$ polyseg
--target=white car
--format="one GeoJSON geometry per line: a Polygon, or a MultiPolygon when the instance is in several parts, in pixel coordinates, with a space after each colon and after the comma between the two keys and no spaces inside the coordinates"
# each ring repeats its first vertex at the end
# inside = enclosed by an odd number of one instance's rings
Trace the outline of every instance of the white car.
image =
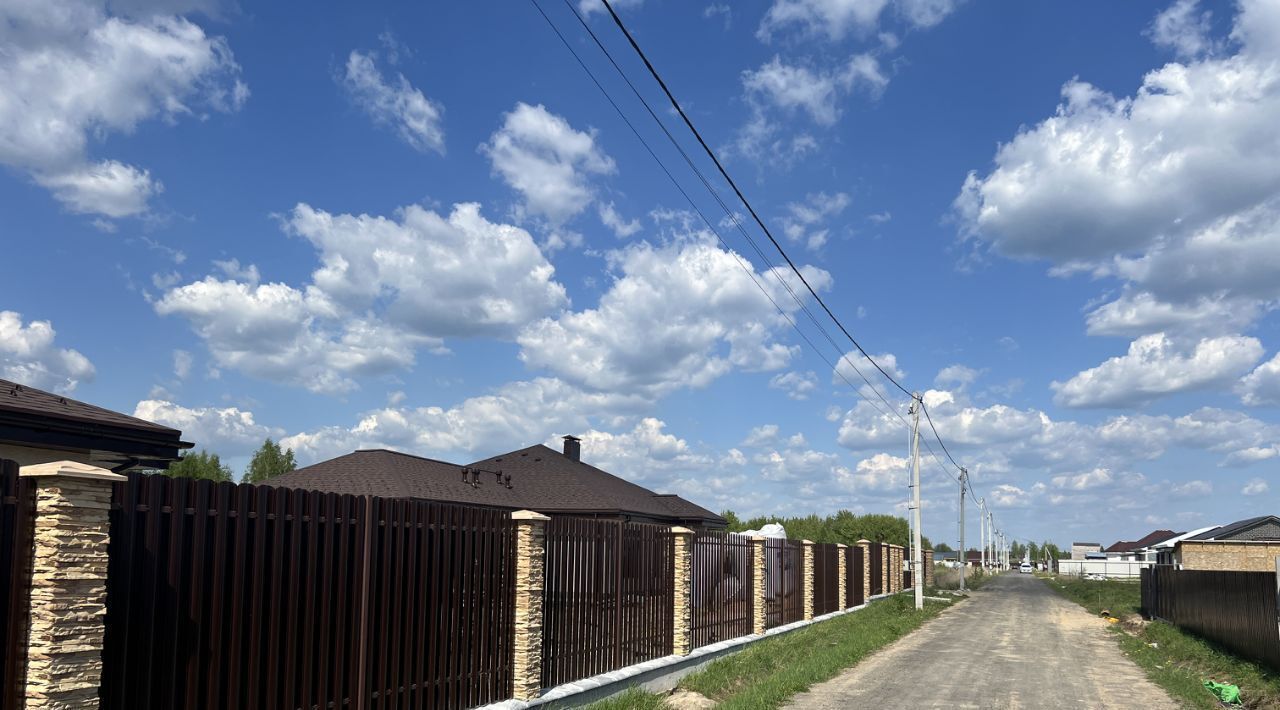
{"type": "Polygon", "coordinates": [[[1031,564],[1025,562],[1020,565],[1019,571],[1024,574],[1033,572],[1033,568],[1031,564]]]}

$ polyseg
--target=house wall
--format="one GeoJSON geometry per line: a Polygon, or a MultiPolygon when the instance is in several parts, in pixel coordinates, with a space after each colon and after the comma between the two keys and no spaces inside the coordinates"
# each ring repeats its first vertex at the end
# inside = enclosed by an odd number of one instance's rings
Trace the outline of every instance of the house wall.
{"type": "Polygon", "coordinates": [[[1086,554],[1092,552],[1101,552],[1101,545],[1073,545],[1071,551],[1071,559],[1076,560],[1084,560],[1086,554]]]}
{"type": "Polygon", "coordinates": [[[21,466],[67,460],[107,467],[99,460],[94,458],[91,451],[79,450],[49,449],[0,443],[0,459],[7,459],[15,461],[21,466]]]}
{"type": "Polygon", "coordinates": [[[1195,541],[1184,541],[1178,544],[1174,559],[1186,570],[1201,570],[1260,571],[1272,572],[1276,570],[1276,557],[1280,557],[1280,542],[1195,541]]]}

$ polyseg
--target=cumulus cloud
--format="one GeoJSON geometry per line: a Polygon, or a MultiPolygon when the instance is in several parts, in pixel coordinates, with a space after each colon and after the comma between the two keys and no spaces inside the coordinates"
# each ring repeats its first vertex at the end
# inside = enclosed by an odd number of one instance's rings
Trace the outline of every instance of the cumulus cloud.
{"type": "Polygon", "coordinates": [[[224,456],[247,455],[256,449],[267,438],[279,438],[285,433],[282,429],[262,425],[256,421],[253,413],[234,407],[187,407],[171,401],[151,399],[140,401],[135,408],[133,416],[181,430],[185,441],[190,441],[199,449],[206,449],[224,456]]]}
{"type": "Polygon", "coordinates": [[[637,219],[625,220],[618,212],[613,203],[603,204],[598,205],[598,211],[601,222],[612,231],[619,239],[628,238],[640,231],[641,227],[640,223],[637,219]]]}
{"type": "Polygon", "coordinates": [[[91,362],[77,350],[55,347],[56,332],[49,320],[24,323],[20,313],[0,309],[0,378],[42,389],[70,394],[81,382],[93,381],[95,369],[91,362]]]}
{"type": "Polygon", "coordinates": [[[774,0],[757,31],[757,38],[768,43],[777,34],[785,30],[794,30],[807,37],[819,37],[833,42],[840,41],[850,34],[865,36],[872,33],[881,23],[883,14],[891,6],[907,27],[926,28],[938,24],[960,4],[960,0],[845,0],[774,0]]]}
{"type": "Polygon", "coordinates": [[[392,127],[407,144],[421,152],[431,150],[443,155],[445,151],[443,120],[444,109],[442,105],[427,98],[420,89],[416,88],[400,73],[391,81],[381,73],[376,65],[376,54],[353,51],[349,55],[341,83],[354,102],[377,123],[392,127]]]}
{"type": "Polygon", "coordinates": [[[908,488],[910,480],[910,463],[908,459],[885,453],[878,453],[858,461],[853,471],[853,482],[856,487],[876,491],[888,491],[908,488]]]}
{"type": "Polygon", "coordinates": [[[793,242],[802,243],[811,250],[820,249],[828,240],[829,229],[823,224],[829,219],[838,216],[851,203],[847,193],[839,192],[832,194],[820,192],[808,194],[803,201],[787,203],[787,215],[782,221],[784,234],[793,242]]]}
{"type": "Polygon", "coordinates": [[[1274,119],[1280,108],[1280,22],[1270,1],[1242,0],[1231,31],[1238,50],[1228,57],[1215,54],[1203,13],[1192,2],[1177,2],[1157,18],[1150,33],[1155,41],[1174,48],[1184,59],[1149,71],[1134,94],[1117,97],[1081,79],[1072,79],[1062,88],[1062,102],[1055,115],[1023,129],[996,151],[995,168],[985,175],[970,173],[955,203],[965,236],[1010,257],[1049,260],[1058,276],[1084,272],[1122,280],[1125,286],[1118,302],[1101,306],[1090,317],[1091,333],[1155,333],[1180,324],[1201,335],[1223,333],[1214,315],[1227,313],[1236,332],[1280,299],[1280,284],[1274,277],[1280,262],[1280,126],[1274,119]]]}
{"type": "Polygon", "coordinates": [[[1200,340],[1189,353],[1179,348],[1175,342],[1162,333],[1140,337],[1131,343],[1127,355],[1114,357],[1096,367],[1079,373],[1067,381],[1052,383],[1055,404],[1070,407],[1123,407],[1139,405],[1173,393],[1205,388],[1230,381],[1250,369],[1263,355],[1262,345],[1255,337],[1227,336],[1200,340]]]}
{"type": "Polygon", "coordinates": [[[1248,481],[1241,491],[1241,494],[1245,496],[1253,496],[1265,494],[1269,491],[1269,484],[1264,480],[1259,478],[1255,478],[1248,481]]]}
{"type": "Polygon", "coordinates": [[[310,242],[319,251],[320,266],[313,272],[311,282],[300,287],[282,283],[259,283],[257,270],[232,269],[244,279],[210,277],[169,290],[153,304],[158,314],[185,316],[209,348],[215,364],[269,380],[299,385],[316,392],[341,393],[357,387],[354,377],[410,367],[418,349],[441,350],[448,337],[511,337],[526,323],[568,303],[563,286],[554,280],[554,270],[526,231],[484,219],[477,204],[458,204],[447,217],[413,204],[401,209],[395,219],[368,215],[331,214],[301,203],[283,221],[285,230],[310,242]]]}
{"type": "MultiPolygon", "coordinates": [[[[666,431],[666,423],[657,418],[644,417],[630,430],[615,433],[593,429],[579,433],[582,442],[582,459],[588,463],[632,481],[654,482],[673,472],[705,471],[717,464],[714,456],[696,451],[685,440],[666,431]]],[[[549,439],[547,445],[557,449],[559,442],[549,439]]]]}
{"type": "Polygon", "coordinates": [[[533,106],[520,102],[504,118],[504,123],[480,149],[489,157],[493,171],[522,196],[521,208],[527,214],[543,218],[555,225],[561,224],[584,210],[592,201],[594,192],[588,182],[588,176],[612,174],[616,169],[614,161],[598,147],[594,130],[580,131],[573,128],[566,119],[549,111],[542,105],[533,106]]]}
{"type": "Polygon", "coordinates": [[[1240,380],[1237,389],[1244,404],[1252,406],[1275,405],[1280,404],[1280,352],[1275,357],[1259,366],[1240,380]]]}
{"type": "MultiPolygon", "coordinates": [[[[577,385],[593,389],[660,397],[677,389],[704,387],[734,368],[760,371],[775,370],[787,366],[797,349],[774,340],[774,334],[787,324],[743,268],[752,269],[735,254],[716,247],[707,235],[696,235],[660,246],[641,242],[610,254],[609,263],[617,277],[595,307],[535,322],[519,333],[520,357],[528,366],[545,369],[577,385]]],[[[799,307],[783,293],[778,278],[795,279],[779,271],[753,275],[783,309],[792,312],[799,307]]],[[[832,280],[827,272],[805,265],[806,278],[818,289],[828,288],[832,280]]]]}
{"type": "Polygon", "coordinates": [[[248,97],[248,88],[239,78],[240,71],[224,38],[209,36],[191,21],[159,9],[133,17],[111,16],[104,2],[53,0],[36,3],[6,3],[0,7],[0,42],[7,50],[0,54],[0,86],[4,86],[4,99],[0,100],[0,163],[27,173],[73,212],[121,218],[146,212],[149,198],[163,188],[145,168],[89,157],[91,143],[113,133],[130,133],[141,123],[158,117],[170,122],[185,116],[203,118],[208,111],[236,111],[248,97]]]}
{"type": "Polygon", "coordinates": [[[816,374],[812,372],[803,372],[791,371],[773,376],[768,383],[771,388],[782,390],[786,392],[788,397],[795,400],[805,400],[816,389],[818,382],[816,374]]]}

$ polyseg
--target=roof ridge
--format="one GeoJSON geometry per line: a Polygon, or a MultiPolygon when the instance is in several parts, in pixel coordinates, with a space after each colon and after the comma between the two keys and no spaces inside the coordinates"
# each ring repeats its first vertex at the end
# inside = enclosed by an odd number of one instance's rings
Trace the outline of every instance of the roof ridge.
{"type": "Polygon", "coordinates": [[[463,464],[457,464],[453,462],[428,457],[395,450],[390,448],[380,447],[381,448],[357,449],[347,456],[359,453],[387,453],[400,456],[463,468],[463,464]]]}

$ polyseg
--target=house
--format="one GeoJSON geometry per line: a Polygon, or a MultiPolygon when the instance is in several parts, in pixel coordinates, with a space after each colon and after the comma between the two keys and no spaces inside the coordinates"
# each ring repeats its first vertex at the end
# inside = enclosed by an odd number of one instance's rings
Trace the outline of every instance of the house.
{"type": "Polygon", "coordinates": [[[1276,557],[1280,557],[1280,517],[1273,515],[1264,515],[1238,521],[1188,537],[1176,543],[1173,553],[1173,561],[1183,569],[1194,570],[1276,571],[1276,557]]]}
{"type": "Polygon", "coordinates": [[[1071,550],[1071,559],[1076,560],[1085,560],[1088,553],[1102,553],[1102,547],[1100,544],[1087,542],[1073,542],[1071,550]]]}
{"type": "Polygon", "coordinates": [[[1193,537],[1220,527],[1215,524],[1177,535],[1173,537],[1152,545],[1150,549],[1155,555],[1155,562],[1159,565],[1170,565],[1174,564],[1174,551],[1177,544],[1185,539],[1193,537]]]}
{"type": "Polygon", "coordinates": [[[461,465],[384,449],[358,451],[277,476],[269,481],[269,485],[347,494],[418,499],[494,507],[512,510],[529,509],[545,514],[613,519],[705,529],[723,529],[728,523],[720,516],[677,495],[657,493],[581,461],[581,442],[575,437],[564,437],[564,451],[557,451],[541,444],[461,465]]]}
{"type": "Polygon", "coordinates": [[[180,431],[114,411],[6,380],[0,378],[0,459],[14,460],[21,466],[69,459],[119,472],[133,468],[165,468],[179,457],[181,450],[191,448],[193,444],[181,441],[180,431]]]}
{"type": "Polygon", "coordinates": [[[935,551],[933,553],[933,560],[935,564],[943,564],[950,568],[959,568],[960,553],[957,551],[935,551]]]}
{"type": "Polygon", "coordinates": [[[1157,530],[1135,541],[1119,541],[1103,551],[1108,559],[1115,561],[1155,561],[1155,551],[1149,550],[1151,546],[1177,536],[1181,534],[1170,530],[1157,530]]]}

